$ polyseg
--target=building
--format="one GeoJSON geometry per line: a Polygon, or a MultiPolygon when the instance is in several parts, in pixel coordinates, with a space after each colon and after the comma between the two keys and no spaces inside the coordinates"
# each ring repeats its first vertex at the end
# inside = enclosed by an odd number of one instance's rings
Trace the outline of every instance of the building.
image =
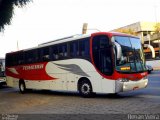
{"type": "Polygon", "coordinates": [[[157,22],[138,22],[122,27],[112,30],[113,31],[118,32],[122,32],[132,34],[138,36],[141,40],[142,44],[144,48],[144,51],[146,59],[160,59],[160,22],[156,23],[157,22]]]}

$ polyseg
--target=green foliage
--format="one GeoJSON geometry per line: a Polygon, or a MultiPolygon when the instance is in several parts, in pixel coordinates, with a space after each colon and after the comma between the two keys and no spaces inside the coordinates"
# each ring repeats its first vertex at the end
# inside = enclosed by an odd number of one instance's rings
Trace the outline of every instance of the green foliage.
{"type": "Polygon", "coordinates": [[[13,16],[14,12],[14,6],[22,7],[27,4],[27,3],[31,1],[32,0],[0,0],[0,33],[3,29],[4,30],[5,25],[10,25],[11,24],[11,20],[13,16]]]}

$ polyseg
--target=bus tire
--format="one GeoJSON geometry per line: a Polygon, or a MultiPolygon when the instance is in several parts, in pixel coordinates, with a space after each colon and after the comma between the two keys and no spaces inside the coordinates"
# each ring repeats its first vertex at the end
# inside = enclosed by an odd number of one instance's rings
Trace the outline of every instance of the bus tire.
{"type": "Polygon", "coordinates": [[[24,94],[26,91],[26,86],[24,81],[19,81],[19,87],[20,93],[24,94]]]}
{"type": "Polygon", "coordinates": [[[84,80],[80,82],[79,85],[79,92],[82,97],[88,98],[93,96],[93,92],[91,83],[87,80],[84,80]]]}

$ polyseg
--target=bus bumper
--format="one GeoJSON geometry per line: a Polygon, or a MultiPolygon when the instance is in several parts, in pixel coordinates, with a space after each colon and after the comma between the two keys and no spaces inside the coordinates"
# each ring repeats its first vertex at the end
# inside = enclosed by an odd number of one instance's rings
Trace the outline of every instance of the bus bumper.
{"type": "Polygon", "coordinates": [[[146,88],[148,84],[148,79],[147,78],[143,78],[137,81],[132,81],[130,80],[126,82],[122,82],[121,80],[117,80],[116,82],[116,86],[115,91],[116,93],[121,92],[129,91],[143,88],[146,88]]]}

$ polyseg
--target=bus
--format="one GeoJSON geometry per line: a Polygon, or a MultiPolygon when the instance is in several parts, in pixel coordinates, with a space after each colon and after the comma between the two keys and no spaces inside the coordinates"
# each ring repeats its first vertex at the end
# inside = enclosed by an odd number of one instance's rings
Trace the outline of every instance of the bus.
{"type": "Polygon", "coordinates": [[[147,87],[148,82],[147,73],[143,51],[140,40],[138,37],[120,33],[106,32],[97,32],[87,35],[77,35],[64,38],[48,42],[41,44],[36,47],[6,54],[6,71],[7,85],[13,87],[19,87],[20,93],[25,93],[27,89],[40,89],[60,91],[70,91],[79,92],[83,97],[87,97],[91,96],[96,93],[116,93],[133,90],[139,89],[147,87]]]}
{"type": "Polygon", "coordinates": [[[0,57],[0,86],[1,86],[6,84],[5,71],[5,59],[0,57]]]}

